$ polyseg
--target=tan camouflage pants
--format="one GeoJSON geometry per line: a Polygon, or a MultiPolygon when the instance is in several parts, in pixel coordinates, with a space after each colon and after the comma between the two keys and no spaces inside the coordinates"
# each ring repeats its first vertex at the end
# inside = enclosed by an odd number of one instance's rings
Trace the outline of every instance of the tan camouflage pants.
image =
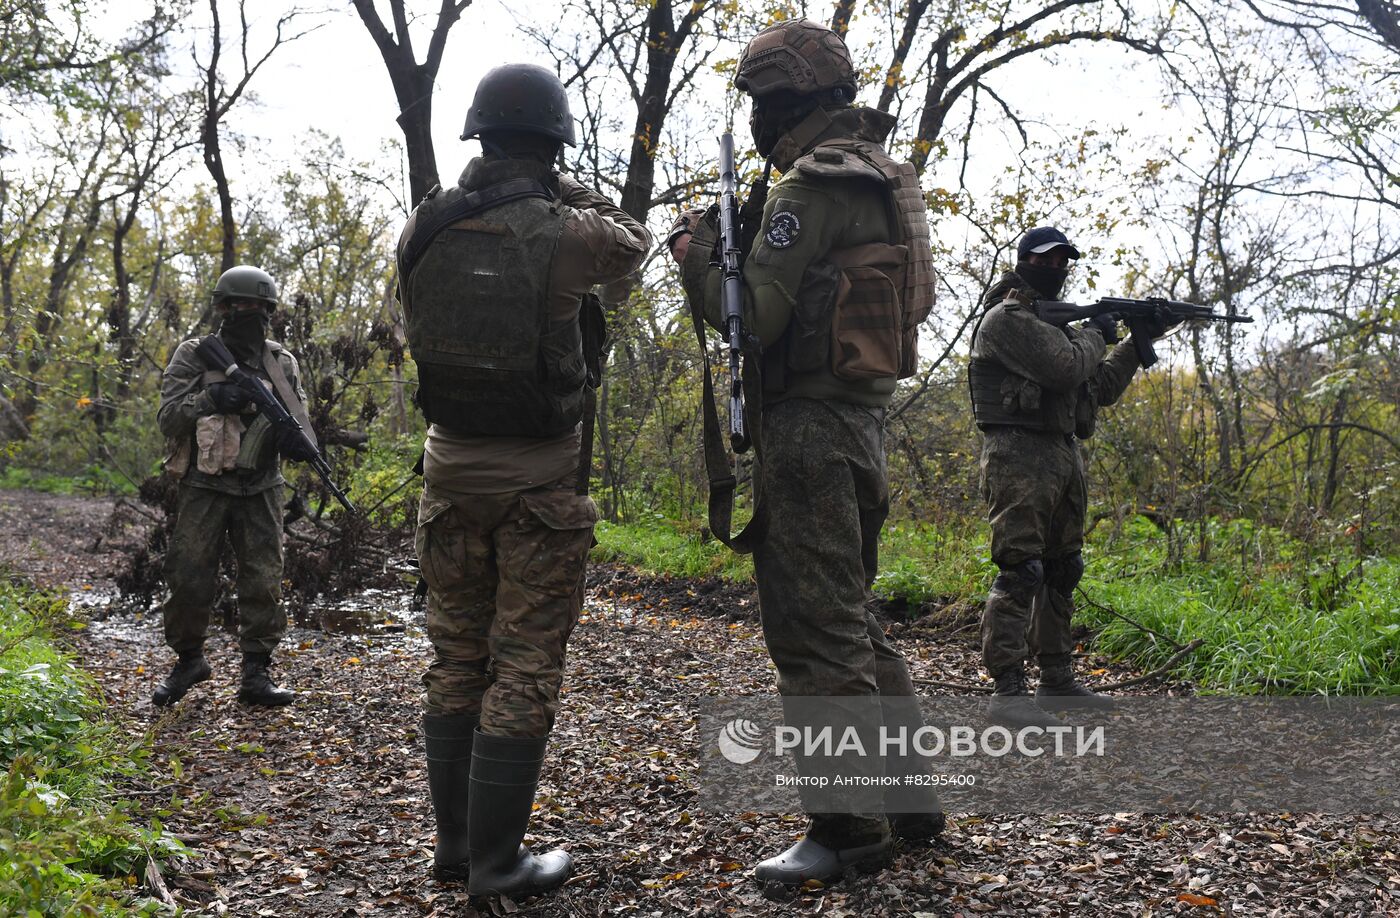
{"type": "Polygon", "coordinates": [[[162,610],[166,643],[177,652],[199,649],[204,645],[217,588],[225,533],[229,536],[237,564],[236,588],[238,604],[240,649],[244,652],[273,652],[286,630],[286,617],[281,601],[281,582],[283,570],[282,487],[278,485],[247,497],[181,484],[176,519],[162,570],[170,591],[162,610]]]}
{"type": "Polygon", "coordinates": [[[577,622],[583,599],[585,566],[598,511],[589,497],[576,494],[571,477],[552,486],[498,494],[462,494],[439,490],[426,483],[420,505],[416,542],[422,572],[429,588],[427,629],[436,657],[424,676],[426,712],[436,715],[479,715],[482,732],[504,736],[541,737],[550,733],[557,710],[567,640],[577,622]]]}
{"type": "Polygon", "coordinates": [[[1069,653],[1073,648],[1071,622],[1074,611],[1073,588],[1077,582],[1087,501],[1086,477],[1078,443],[1060,435],[1010,428],[989,431],[985,436],[981,458],[981,486],[992,530],[992,558],[1001,570],[989,594],[982,621],[983,660],[989,672],[997,674],[1023,661],[1032,653],[1045,655],[1069,653]],[[1039,562],[1041,578],[1037,583],[1025,574],[1027,563],[1039,562]]]}

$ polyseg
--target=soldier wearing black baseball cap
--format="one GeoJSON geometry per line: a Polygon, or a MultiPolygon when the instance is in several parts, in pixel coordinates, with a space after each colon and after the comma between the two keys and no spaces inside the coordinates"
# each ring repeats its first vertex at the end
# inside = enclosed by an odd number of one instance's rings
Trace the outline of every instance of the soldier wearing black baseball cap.
{"type": "Polygon", "coordinates": [[[968,372],[975,421],[985,436],[980,460],[981,490],[988,507],[992,559],[999,569],[990,589],[982,621],[983,662],[996,685],[987,710],[992,721],[1018,729],[1028,725],[1053,726],[1063,723],[1050,712],[1066,708],[1105,708],[1113,702],[1079,683],[1072,669],[1074,592],[1085,567],[1081,552],[1088,490],[1078,441],[1093,435],[1098,410],[1119,400],[1140,364],[1134,346],[1127,341],[1108,351],[1114,323],[1060,328],[1040,320],[1034,307],[1035,300],[1059,300],[1070,266],[1081,254],[1060,229],[1044,225],[1029,230],[1018,240],[1016,265],[994,284],[983,300],[984,313],[974,332],[968,372]],[[1038,661],[1040,680],[1031,698],[1026,667],[1028,657],[1038,661]]]}

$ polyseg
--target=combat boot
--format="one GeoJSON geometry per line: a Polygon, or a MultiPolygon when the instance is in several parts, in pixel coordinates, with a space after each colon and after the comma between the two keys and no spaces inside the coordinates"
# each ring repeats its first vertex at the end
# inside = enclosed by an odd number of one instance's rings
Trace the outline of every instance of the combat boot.
{"type": "Polygon", "coordinates": [[[806,836],[781,853],[758,864],[754,872],[755,878],[764,883],[777,883],[789,886],[800,886],[812,880],[824,883],[838,878],[849,869],[872,869],[887,863],[892,853],[892,841],[888,826],[882,818],[880,832],[868,832],[857,838],[842,833],[843,819],[827,817],[821,819],[814,818],[806,836]]]}
{"type": "Polygon", "coordinates": [[[468,806],[472,747],[478,717],[474,715],[437,715],[424,713],[423,731],[427,762],[427,776],[437,829],[437,840],[434,851],[434,875],[440,880],[466,881],[469,875],[468,806]]]}
{"type": "Polygon", "coordinates": [[[1113,698],[1097,693],[1078,682],[1074,674],[1069,654],[1057,654],[1040,656],[1040,680],[1035,695],[1047,707],[1056,708],[1109,711],[1116,707],[1113,698]]]}
{"type": "Polygon", "coordinates": [[[238,700],[246,704],[264,706],[279,706],[291,703],[295,697],[295,692],[278,687],[272,680],[268,671],[271,657],[270,653],[254,652],[244,652],[243,657],[241,686],[238,695],[238,700]]]}
{"type": "Polygon", "coordinates": [[[472,745],[467,823],[470,864],[468,891],[471,895],[499,894],[515,898],[547,892],[562,885],[572,872],[573,858],[560,848],[537,856],[522,845],[537,789],[547,737],[503,737],[477,731],[472,745]]]}
{"type": "Polygon", "coordinates": [[[994,673],[995,687],[994,692],[987,705],[987,716],[991,722],[1015,730],[1027,727],[1062,727],[1067,725],[1064,721],[1038,706],[1029,694],[1024,663],[1019,663],[1000,673],[994,673]]]}
{"type": "Polygon", "coordinates": [[[154,705],[162,707],[171,705],[183,698],[194,685],[209,679],[211,675],[211,669],[202,649],[180,652],[178,660],[170,673],[155,689],[152,698],[154,705]]]}

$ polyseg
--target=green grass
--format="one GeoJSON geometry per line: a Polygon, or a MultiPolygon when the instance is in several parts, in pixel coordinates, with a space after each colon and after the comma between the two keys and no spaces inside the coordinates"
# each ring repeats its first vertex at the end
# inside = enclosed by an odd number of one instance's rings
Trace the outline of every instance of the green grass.
{"type": "Polygon", "coordinates": [[[11,466],[0,472],[0,489],[23,489],[63,495],[85,494],[90,495],[133,495],[137,491],[132,484],[115,472],[99,467],[91,467],[80,474],[71,476],[57,475],[18,466],[11,466]]]}
{"type": "MultiPolygon", "coordinates": [[[[1165,537],[1144,518],[1136,518],[1115,533],[1106,526],[1095,532],[1084,550],[1088,569],[1081,587],[1090,599],[1182,644],[1198,638],[1205,643],[1172,673],[1195,682],[1202,690],[1229,693],[1400,695],[1400,558],[1354,559],[1346,546],[1307,546],[1279,531],[1241,521],[1211,524],[1211,562],[1169,564],[1165,537]]],[[[994,573],[984,523],[944,529],[905,522],[885,526],[875,591],[883,598],[917,606],[926,603],[982,603],[994,573]]],[[[752,564],[712,540],[702,542],[699,525],[655,519],[628,525],[599,524],[595,559],[621,562],[649,573],[751,580],[752,564]]],[[[1081,600],[1078,618],[1098,631],[1096,649],[1148,669],[1163,664],[1177,647],[1081,600]]]]}
{"type": "Polygon", "coordinates": [[[701,540],[701,524],[670,521],[657,516],[648,521],[623,525],[599,522],[595,530],[596,543],[591,556],[594,561],[622,563],[648,574],[688,577],[717,577],[738,582],[751,580],[753,573],[751,556],[736,555],[715,539],[701,540]]]}
{"type": "Polygon", "coordinates": [[[181,848],[177,841],[163,833],[157,823],[148,828],[135,822],[114,789],[117,782],[146,768],[146,747],[97,722],[101,707],[94,688],[55,645],[53,633],[69,627],[64,601],[14,583],[0,581],[0,770],[0,914],[26,916],[155,913],[157,904],[136,900],[127,892],[152,856],[158,861],[181,848]]]}

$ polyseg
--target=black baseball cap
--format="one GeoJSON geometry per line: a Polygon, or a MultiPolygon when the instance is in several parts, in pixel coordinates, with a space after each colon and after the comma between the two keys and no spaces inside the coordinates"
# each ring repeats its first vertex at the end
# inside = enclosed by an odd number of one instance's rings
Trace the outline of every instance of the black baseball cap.
{"type": "Polygon", "coordinates": [[[1082,256],[1079,251],[1058,228],[1050,226],[1032,228],[1022,236],[1018,244],[1017,251],[1018,259],[1024,261],[1031,254],[1041,254],[1060,246],[1068,247],[1071,258],[1078,259],[1082,256]]]}

